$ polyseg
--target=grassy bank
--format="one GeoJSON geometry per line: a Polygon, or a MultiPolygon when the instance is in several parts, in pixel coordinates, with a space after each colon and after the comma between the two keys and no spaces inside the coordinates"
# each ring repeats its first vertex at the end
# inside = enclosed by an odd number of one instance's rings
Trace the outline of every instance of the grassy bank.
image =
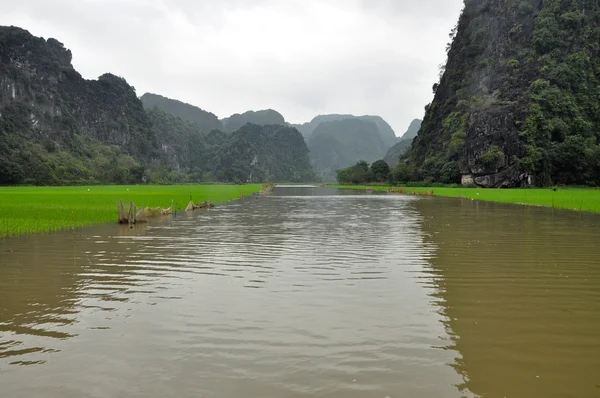
{"type": "Polygon", "coordinates": [[[209,200],[215,203],[224,202],[260,191],[260,185],[200,185],[154,186],[142,185],[140,186],[101,186],[79,187],[0,187],[0,238],[10,237],[39,232],[46,232],[117,221],[117,202],[121,200],[125,202],[134,201],[138,207],[169,207],[173,200],[176,211],[185,209],[191,194],[195,203],[209,200]]]}
{"type": "MultiPolygon", "coordinates": [[[[555,190],[549,189],[497,189],[461,188],[398,187],[375,186],[371,188],[376,191],[386,191],[391,190],[399,193],[427,195],[446,197],[452,197],[495,202],[519,204],[532,205],[587,212],[600,213],[600,189],[574,189],[568,188],[555,190]]],[[[366,190],[366,186],[352,186],[330,185],[331,187],[366,190]]]]}

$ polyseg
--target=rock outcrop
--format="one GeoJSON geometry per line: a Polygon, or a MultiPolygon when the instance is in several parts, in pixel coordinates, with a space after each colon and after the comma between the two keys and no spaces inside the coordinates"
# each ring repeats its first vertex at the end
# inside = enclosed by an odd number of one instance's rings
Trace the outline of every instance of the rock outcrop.
{"type": "Polygon", "coordinates": [[[217,162],[217,168],[222,175],[220,179],[224,180],[248,182],[263,182],[267,181],[288,182],[299,182],[314,181],[315,176],[311,167],[309,159],[309,152],[303,137],[295,128],[279,125],[267,125],[263,126],[249,123],[228,136],[225,144],[216,156],[217,162]]]}
{"type": "Polygon", "coordinates": [[[23,183],[43,185],[117,183],[171,183],[213,181],[243,182],[284,181],[312,181],[314,177],[308,158],[308,149],[301,134],[296,129],[285,126],[264,126],[245,124],[229,135],[213,128],[221,128],[221,122],[212,114],[188,104],[151,94],[143,95],[147,111],[133,88],[122,78],[106,73],[95,80],[84,80],[71,64],[71,53],[57,40],[34,37],[27,31],[14,27],[0,27],[0,184],[18,184],[23,183]]]}
{"type": "MultiPolygon", "coordinates": [[[[600,8],[596,2],[568,2],[557,0],[468,0],[465,4],[440,82],[434,86],[435,96],[433,102],[427,106],[424,121],[409,156],[409,163],[414,178],[438,181],[444,180],[442,169],[453,164],[459,166],[463,179],[484,187],[538,185],[554,183],[573,184],[600,184],[600,120],[598,102],[600,95],[600,61],[598,43],[600,36],[600,8]]],[[[448,182],[459,182],[453,174],[448,182]]]]}
{"type": "Polygon", "coordinates": [[[122,78],[109,74],[102,75],[96,80],[84,80],[71,64],[71,53],[57,40],[34,37],[28,31],[15,27],[0,27],[0,154],[0,183],[21,183],[54,184],[68,182],[86,182],[101,178],[116,180],[120,182],[132,182],[141,180],[145,162],[139,159],[151,159],[157,152],[157,144],[154,130],[133,88],[122,78]],[[115,175],[108,175],[103,168],[104,163],[116,165],[111,171],[115,175]]]}

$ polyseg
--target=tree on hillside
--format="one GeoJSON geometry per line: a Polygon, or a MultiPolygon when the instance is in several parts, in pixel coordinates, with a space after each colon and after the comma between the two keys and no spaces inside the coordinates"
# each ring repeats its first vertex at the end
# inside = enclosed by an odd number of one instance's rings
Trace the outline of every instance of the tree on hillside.
{"type": "Polygon", "coordinates": [[[378,160],[371,165],[371,171],[373,175],[375,181],[380,182],[387,182],[390,178],[390,168],[388,164],[383,160],[378,160]]]}
{"type": "Polygon", "coordinates": [[[345,169],[337,170],[337,179],[339,183],[344,184],[362,184],[372,182],[374,181],[374,175],[366,161],[359,161],[358,163],[345,169]]]}

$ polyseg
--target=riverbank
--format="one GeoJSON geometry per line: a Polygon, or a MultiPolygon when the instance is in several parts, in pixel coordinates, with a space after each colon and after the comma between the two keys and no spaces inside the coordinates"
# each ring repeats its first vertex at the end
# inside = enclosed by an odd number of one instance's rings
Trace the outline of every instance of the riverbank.
{"type": "MultiPolygon", "coordinates": [[[[432,196],[449,197],[505,203],[539,206],[585,212],[600,213],[600,189],[587,189],[567,188],[554,190],[550,189],[494,189],[472,188],[444,188],[422,187],[406,187],[374,186],[369,188],[375,191],[389,191],[404,194],[410,194],[432,196]]],[[[368,186],[327,185],[334,188],[366,190],[368,186]]]]}
{"type": "Polygon", "coordinates": [[[116,222],[118,216],[117,201],[133,202],[140,207],[169,207],[173,201],[175,211],[185,210],[191,196],[196,203],[209,200],[216,204],[225,202],[256,193],[260,191],[261,184],[251,185],[188,185],[166,186],[145,185],[127,186],[88,186],[66,187],[0,187],[0,238],[12,237],[39,232],[50,232],[92,225],[116,222]]]}

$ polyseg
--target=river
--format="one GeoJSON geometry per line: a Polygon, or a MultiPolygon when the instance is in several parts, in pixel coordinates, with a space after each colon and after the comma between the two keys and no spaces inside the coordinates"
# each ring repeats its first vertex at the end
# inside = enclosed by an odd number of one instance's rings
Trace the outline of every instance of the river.
{"type": "Polygon", "coordinates": [[[0,397],[391,397],[600,397],[600,216],[544,209],[451,199],[372,194],[332,189],[277,187],[273,195],[249,198],[192,215],[178,213],[174,219],[131,228],[115,225],[0,241],[0,397]]]}

